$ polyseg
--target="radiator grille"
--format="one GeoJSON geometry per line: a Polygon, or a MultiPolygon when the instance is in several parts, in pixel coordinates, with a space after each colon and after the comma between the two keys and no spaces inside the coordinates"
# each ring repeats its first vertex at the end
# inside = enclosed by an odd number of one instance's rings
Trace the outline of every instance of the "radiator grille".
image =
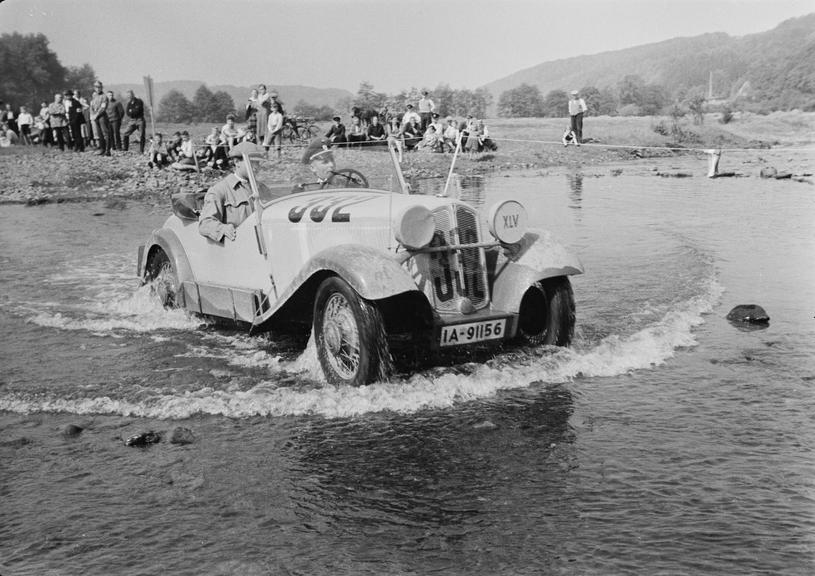
{"type": "MultiPolygon", "coordinates": [[[[484,252],[482,248],[467,248],[458,250],[434,252],[423,255],[418,260],[419,275],[424,277],[426,281],[422,283],[425,292],[439,312],[455,312],[459,310],[459,302],[464,298],[468,298],[476,309],[486,306],[489,300],[484,252]]],[[[469,207],[457,205],[437,209],[434,214],[436,228],[434,237],[430,245],[435,247],[475,243],[479,241],[479,231],[477,213],[469,207]]]]}

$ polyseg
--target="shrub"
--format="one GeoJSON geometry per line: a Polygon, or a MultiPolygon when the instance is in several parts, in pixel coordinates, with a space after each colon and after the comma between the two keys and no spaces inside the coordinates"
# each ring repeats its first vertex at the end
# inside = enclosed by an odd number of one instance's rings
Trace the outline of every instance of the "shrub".
{"type": "Polygon", "coordinates": [[[666,124],[664,120],[661,120],[655,124],[652,124],[651,128],[654,132],[663,136],[667,136],[671,133],[670,129],[666,124]]]}

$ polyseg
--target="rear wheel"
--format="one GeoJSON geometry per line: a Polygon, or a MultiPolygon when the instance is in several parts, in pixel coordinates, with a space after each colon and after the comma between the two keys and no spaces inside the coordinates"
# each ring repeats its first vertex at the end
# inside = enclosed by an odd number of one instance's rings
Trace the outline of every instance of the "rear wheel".
{"type": "Polygon", "coordinates": [[[151,292],[158,297],[163,306],[170,308],[177,308],[181,305],[179,295],[180,286],[174,264],[165,252],[161,249],[157,249],[148,262],[146,267],[144,280],[151,285],[151,292]]]}
{"type": "Polygon", "coordinates": [[[315,301],[313,325],[318,357],[327,381],[332,384],[359,386],[386,377],[390,369],[390,356],[382,317],[376,305],[362,298],[343,280],[337,277],[325,279],[318,289],[315,301]]]}
{"type": "Polygon", "coordinates": [[[368,188],[369,184],[367,178],[360,172],[356,170],[348,168],[335,170],[328,179],[322,184],[321,188],[368,188]]]}
{"type": "Polygon", "coordinates": [[[539,344],[563,346],[568,346],[572,341],[575,323],[575,306],[573,292],[568,277],[556,277],[539,282],[529,288],[522,299],[519,316],[519,333],[527,341],[532,344],[539,344]]]}

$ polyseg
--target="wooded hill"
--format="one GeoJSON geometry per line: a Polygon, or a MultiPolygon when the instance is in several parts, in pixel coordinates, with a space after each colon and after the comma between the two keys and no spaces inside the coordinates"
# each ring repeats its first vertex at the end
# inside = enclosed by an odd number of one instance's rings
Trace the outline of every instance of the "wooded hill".
{"type": "Polygon", "coordinates": [[[751,103],[757,111],[793,109],[815,110],[815,13],[785,21],[770,31],[734,38],[724,33],[711,33],[693,37],[683,37],[621,50],[581,56],[547,62],[514,73],[486,85],[496,99],[504,92],[524,84],[535,86],[544,94],[553,90],[569,90],[592,86],[599,88],[616,88],[625,76],[634,75],[641,77],[645,83],[663,86],[674,98],[680,99],[691,90],[703,90],[707,95],[709,78],[712,71],[714,98],[751,103]]]}

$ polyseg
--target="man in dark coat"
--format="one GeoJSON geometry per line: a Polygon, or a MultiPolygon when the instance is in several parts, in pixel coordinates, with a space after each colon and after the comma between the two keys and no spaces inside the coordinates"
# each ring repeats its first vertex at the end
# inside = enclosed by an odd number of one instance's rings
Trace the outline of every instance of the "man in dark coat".
{"type": "Polygon", "coordinates": [[[113,91],[108,90],[107,95],[108,103],[106,111],[110,125],[111,138],[113,139],[112,147],[117,150],[122,150],[121,133],[121,125],[124,118],[124,108],[121,102],[115,99],[113,91]]]}
{"type": "Polygon", "coordinates": [[[84,141],[82,134],[82,126],[85,122],[85,118],[83,112],[83,108],[80,102],[74,96],[74,92],[67,89],[64,93],[64,100],[67,112],[69,127],[73,144],[73,149],[78,152],[84,152],[85,148],[84,141]]]}
{"type": "Polygon", "coordinates": [[[143,102],[140,98],[136,97],[133,90],[128,90],[129,99],[127,103],[126,112],[128,126],[123,136],[123,145],[124,151],[128,151],[129,147],[129,138],[135,131],[139,131],[139,150],[140,154],[144,155],[145,144],[146,136],[145,138],[146,122],[144,112],[144,106],[143,102]]]}

